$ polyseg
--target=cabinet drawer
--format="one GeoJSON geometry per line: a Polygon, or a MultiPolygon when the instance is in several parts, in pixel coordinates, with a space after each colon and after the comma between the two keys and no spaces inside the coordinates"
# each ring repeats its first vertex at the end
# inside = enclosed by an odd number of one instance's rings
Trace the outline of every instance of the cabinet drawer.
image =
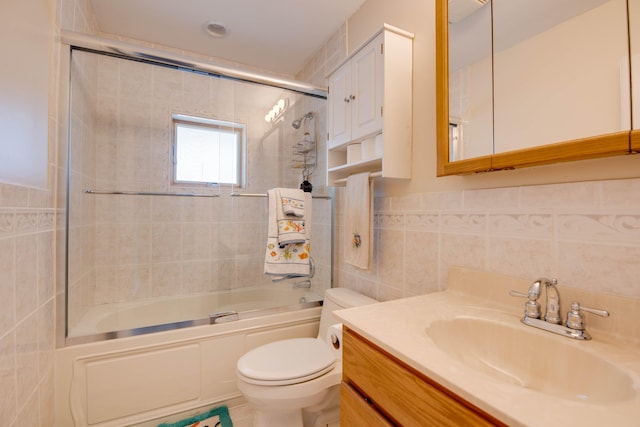
{"type": "Polygon", "coordinates": [[[340,427],[358,426],[377,427],[392,427],[392,425],[370,405],[366,402],[362,396],[347,384],[342,383],[340,390],[340,427]]]}
{"type": "Polygon", "coordinates": [[[427,377],[396,359],[346,327],[343,338],[343,381],[368,398],[376,408],[395,424],[406,426],[418,426],[431,425],[455,427],[465,425],[483,426],[506,425],[496,420],[431,380],[427,377]]]}

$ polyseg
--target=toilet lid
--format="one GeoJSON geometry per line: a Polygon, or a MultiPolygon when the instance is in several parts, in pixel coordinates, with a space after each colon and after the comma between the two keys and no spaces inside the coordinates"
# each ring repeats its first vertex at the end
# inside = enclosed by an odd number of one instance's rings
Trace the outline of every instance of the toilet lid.
{"type": "Polygon", "coordinates": [[[293,384],[310,380],[322,375],[332,369],[336,361],[334,356],[323,341],[315,338],[298,338],[279,341],[264,345],[248,352],[240,358],[237,364],[238,373],[243,377],[246,382],[256,384],[279,385],[293,384]]]}

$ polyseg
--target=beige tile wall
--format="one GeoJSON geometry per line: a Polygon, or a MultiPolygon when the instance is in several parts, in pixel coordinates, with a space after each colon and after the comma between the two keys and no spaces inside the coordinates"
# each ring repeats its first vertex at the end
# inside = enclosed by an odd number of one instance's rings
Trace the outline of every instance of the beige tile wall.
{"type": "MultiPolygon", "coordinates": [[[[315,112],[308,130],[322,138],[326,113],[325,101],[274,88],[247,84],[81,52],[74,53],[72,69],[79,78],[72,81],[71,167],[70,202],[69,323],[72,329],[90,308],[96,305],[150,298],[216,291],[272,283],[263,273],[264,247],[268,214],[266,198],[231,198],[230,191],[265,193],[268,188],[278,186],[297,187],[301,181],[300,171],[292,168],[292,146],[304,129],[294,130],[290,123],[307,112],[315,112]],[[176,187],[171,184],[173,113],[239,122],[247,125],[247,185],[244,189],[176,187]],[[271,126],[264,121],[264,114],[280,96],[289,98],[289,109],[275,134],[275,146],[266,148],[261,141],[271,126]],[[191,192],[221,196],[212,198],[162,197],[84,194],[83,189],[166,192],[191,192]],[[265,161],[266,149],[280,150],[279,165],[265,161]]],[[[317,200],[314,204],[313,252],[318,274],[315,283],[320,291],[330,278],[331,201],[317,200]]],[[[317,190],[324,184],[324,166],[320,164],[312,180],[317,190]]]]}
{"type": "Polygon", "coordinates": [[[340,286],[352,287],[378,299],[385,300],[442,290],[447,281],[447,273],[450,266],[461,266],[533,280],[540,276],[557,277],[561,286],[639,299],[640,297],[640,216],[640,179],[602,181],[419,194],[403,197],[377,197],[375,203],[375,247],[371,271],[361,271],[342,262],[344,211],[344,191],[339,191],[337,224],[338,278],[340,286]]]}
{"type": "MultiPolygon", "coordinates": [[[[375,223],[376,247],[372,271],[362,272],[337,261],[338,285],[355,288],[383,300],[439,290],[445,281],[448,265],[460,265],[489,270],[530,279],[542,275],[558,275],[561,284],[640,299],[639,269],[640,247],[640,180],[633,179],[484,190],[417,194],[400,198],[380,196],[376,200],[375,223]]],[[[38,191],[0,183],[0,299],[4,304],[0,317],[0,425],[17,425],[17,419],[28,420],[31,425],[52,426],[54,402],[54,275],[59,275],[63,249],[57,242],[61,234],[64,202],[64,192],[38,191]]],[[[297,78],[323,85],[326,74],[346,56],[346,30],[344,26],[309,62],[297,78]]],[[[91,33],[96,28],[87,0],[57,0],[56,27],[91,33]]],[[[49,152],[64,160],[66,153],[65,143],[57,143],[58,132],[51,131],[49,152]]],[[[52,97],[51,129],[64,131],[65,121],[59,119],[56,92],[52,97]]],[[[64,182],[64,162],[55,162],[51,163],[51,181],[64,182]]],[[[55,52],[52,69],[52,85],[64,91],[65,85],[57,85],[59,52],[55,52]]],[[[338,225],[343,224],[343,192],[338,190],[338,225]]],[[[340,227],[336,237],[336,248],[340,259],[342,235],[340,227]]],[[[106,294],[96,293],[95,299],[109,298],[113,291],[106,289],[106,294]]],[[[321,129],[327,116],[320,115],[321,129]]],[[[322,178],[313,185],[323,184],[322,178]]]]}
{"type": "Polygon", "coordinates": [[[29,419],[31,425],[48,425],[53,416],[54,352],[54,243],[56,213],[52,205],[52,192],[27,189],[23,187],[0,184],[0,300],[3,306],[0,312],[0,398],[0,424],[10,426],[15,419],[29,419]]]}
{"type": "MultiPolygon", "coordinates": [[[[58,86],[60,52],[54,45],[50,75],[51,87],[49,113],[49,185],[45,191],[0,183],[0,296],[3,306],[0,312],[0,414],[0,425],[9,426],[23,424],[46,427],[54,425],[54,397],[55,379],[54,364],[56,300],[56,275],[60,270],[55,257],[63,251],[56,249],[57,241],[61,236],[64,214],[64,198],[55,186],[65,174],[65,162],[60,162],[65,156],[64,144],[57,143],[65,127],[65,119],[60,117],[58,109],[58,100],[65,97],[64,86],[58,86]]],[[[58,0],[52,2],[55,6],[55,27],[90,32],[95,26],[90,18],[92,14],[87,0],[58,0]]]]}

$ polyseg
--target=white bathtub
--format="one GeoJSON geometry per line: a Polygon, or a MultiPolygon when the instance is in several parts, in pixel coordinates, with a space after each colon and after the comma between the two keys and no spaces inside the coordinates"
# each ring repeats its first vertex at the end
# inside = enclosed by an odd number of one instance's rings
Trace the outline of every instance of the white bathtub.
{"type": "MultiPolygon", "coordinates": [[[[269,289],[270,296],[265,294],[265,290],[251,289],[210,297],[223,303],[212,311],[240,311],[240,319],[236,321],[183,328],[74,345],[56,350],[56,426],[97,426],[104,427],[132,425],[240,397],[236,384],[235,368],[238,359],[247,351],[260,345],[280,339],[299,337],[312,337],[317,335],[321,306],[299,305],[300,298],[318,299],[318,296],[303,289],[281,290],[290,296],[295,310],[261,310],[274,304],[265,301],[283,300],[278,289],[269,289]]],[[[137,320],[144,314],[150,324],[182,321],[185,309],[191,319],[199,306],[207,324],[212,301],[200,296],[180,299],[161,299],[141,304],[122,304],[117,311],[94,311],[83,324],[85,331],[95,333],[131,328],[130,321],[137,320]],[[171,313],[171,317],[156,317],[160,312],[171,313]]]]}
{"type": "Polygon", "coordinates": [[[277,285],[248,288],[241,288],[204,294],[153,298],[139,301],[101,305],[91,308],[74,327],[69,330],[68,335],[70,344],[134,335],[185,326],[208,324],[211,314],[230,312],[237,312],[244,318],[262,315],[256,311],[267,310],[286,310],[302,303],[310,303],[322,300],[322,296],[303,288],[294,288],[289,284],[275,284],[277,285]],[[184,326],[175,324],[185,322],[184,326]]]}

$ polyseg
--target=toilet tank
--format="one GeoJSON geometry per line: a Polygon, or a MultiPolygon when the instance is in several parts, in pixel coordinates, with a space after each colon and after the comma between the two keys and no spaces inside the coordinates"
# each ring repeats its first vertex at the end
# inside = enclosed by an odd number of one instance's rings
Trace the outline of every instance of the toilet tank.
{"type": "Polygon", "coordinates": [[[344,288],[330,288],[325,292],[320,322],[318,338],[324,341],[326,336],[326,332],[330,325],[340,322],[333,316],[333,312],[337,310],[376,303],[379,301],[356,292],[350,289],[344,288]]]}

